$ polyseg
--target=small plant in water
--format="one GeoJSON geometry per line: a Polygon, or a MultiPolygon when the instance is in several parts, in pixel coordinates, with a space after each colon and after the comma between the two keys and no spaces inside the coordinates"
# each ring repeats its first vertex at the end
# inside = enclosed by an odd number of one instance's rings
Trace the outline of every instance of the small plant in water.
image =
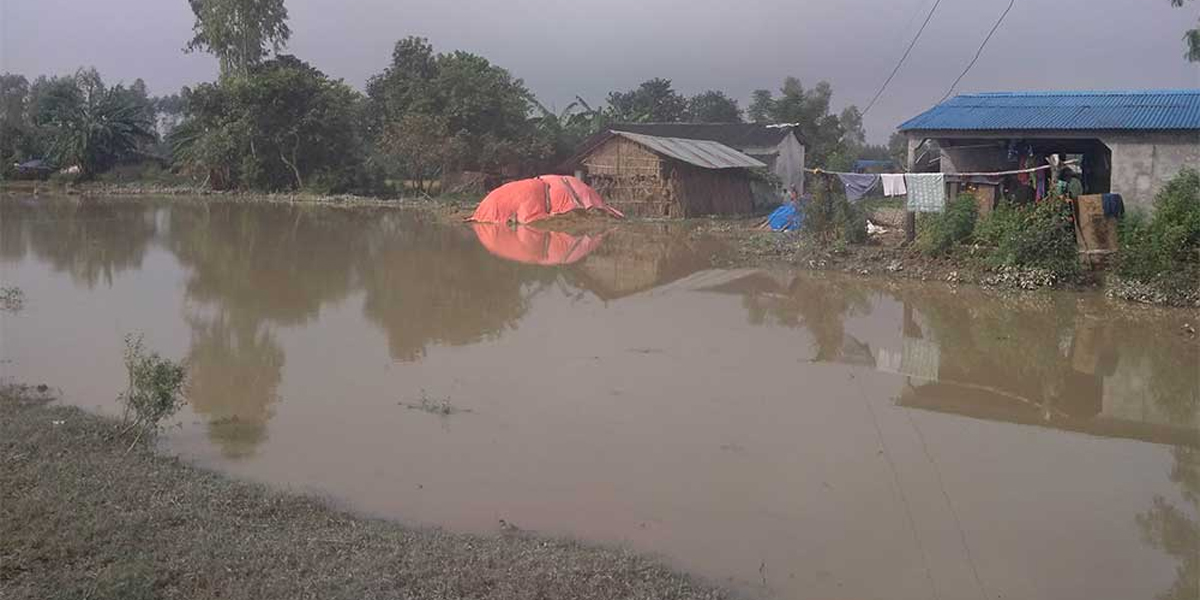
{"type": "Polygon", "coordinates": [[[449,397],[438,399],[431,399],[423,388],[421,394],[420,403],[402,403],[407,408],[413,410],[417,410],[441,416],[448,416],[459,413],[470,413],[471,409],[463,409],[453,406],[450,401],[449,397]]]}
{"type": "Polygon", "coordinates": [[[0,287],[0,311],[18,312],[24,306],[24,295],[21,289],[17,287],[0,287]]]}
{"type": "Polygon", "coordinates": [[[126,432],[137,431],[130,449],[145,433],[156,433],[161,426],[162,421],[177,413],[183,405],[182,391],[185,383],[186,371],[184,365],[145,351],[142,335],[128,334],[125,339],[124,359],[128,377],[128,388],[119,398],[125,410],[126,432]]]}

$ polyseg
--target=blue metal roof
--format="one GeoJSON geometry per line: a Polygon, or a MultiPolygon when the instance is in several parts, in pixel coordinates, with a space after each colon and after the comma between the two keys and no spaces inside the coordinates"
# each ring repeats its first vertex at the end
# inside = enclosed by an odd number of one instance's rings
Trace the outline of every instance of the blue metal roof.
{"type": "Polygon", "coordinates": [[[957,95],[898,126],[901,131],[910,130],[1200,130],[1200,89],[1180,89],[1174,90],[1002,92],[957,95]]]}

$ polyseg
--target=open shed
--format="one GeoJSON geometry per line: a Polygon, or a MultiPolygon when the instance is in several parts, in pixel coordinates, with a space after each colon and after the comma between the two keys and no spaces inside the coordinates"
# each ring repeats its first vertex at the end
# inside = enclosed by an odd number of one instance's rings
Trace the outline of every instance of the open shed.
{"type": "Polygon", "coordinates": [[[608,204],[631,216],[654,217],[685,217],[745,214],[753,211],[750,169],[766,168],[766,164],[718,142],[653,136],[612,130],[607,138],[583,152],[578,159],[587,182],[601,194],[608,204]]]}
{"type": "MultiPolygon", "coordinates": [[[[1108,91],[1058,91],[981,93],[956,96],[901,124],[899,128],[908,138],[910,169],[923,143],[933,140],[940,149],[940,169],[942,173],[997,172],[1044,165],[1046,156],[1054,154],[1079,161],[1074,168],[1080,172],[1085,194],[1120,192],[1127,205],[1151,208],[1155,194],[1185,166],[1200,166],[1200,89],[1176,90],[1108,91]]],[[[1006,181],[996,184],[1009,191],[1024,182],[1006,181]]]]}

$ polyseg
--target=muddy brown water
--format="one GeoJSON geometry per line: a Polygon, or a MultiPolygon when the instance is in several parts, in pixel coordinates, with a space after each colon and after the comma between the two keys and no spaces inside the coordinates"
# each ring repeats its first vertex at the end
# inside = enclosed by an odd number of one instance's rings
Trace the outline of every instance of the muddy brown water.
{"type": "Polygon", "coordinates": [[[863,598],[1188,599],[1200,589],[1200,346],[1180,328],[1197,325],[1195,312],[1133,310],[1089,294],[1053,293],[1006,296],[937,284],[888,283],[811,273],[713,267],[722,243],[660,224],[568,237],[477,232],[402,211],[188,202],[6,199],[0,201],[0,283],[24,290],[24,309],[0,315],[0,375],[24,382],[51,382],[69,401],[109,414],[123,385],[122,336],[142,330],[150,347],[189,362],[189,407],[165,439],[168,451],[235,476],[320,495],[357,511],[461,531],[495,533],[501,520],[538,534],[571,537],[657,555],[678,568],[758,596],[803,599],[863,598]]]}

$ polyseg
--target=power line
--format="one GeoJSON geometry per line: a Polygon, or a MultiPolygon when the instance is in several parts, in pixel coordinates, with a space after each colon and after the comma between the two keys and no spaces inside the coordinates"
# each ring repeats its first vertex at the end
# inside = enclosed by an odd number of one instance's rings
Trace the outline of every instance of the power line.
{"type": "Polygon", "coordinates": [[[937,0],[926,17],[922,25],[889,76],[863,111],[861,116],[865,116],[871,109],[893,79],[909,55],[936,11],[942,0],[937,0]]]}
{"type": "Polygon", "coordinates": [[[949,88],[939,102],[939,104],[947,99],[952,93],[955,88],[968,73],[980,57],[985,47],[998,29],[1015,4],[1015,0],[1010,0],[1009,5],[1001,15],[979,47],[973,58],[967,66],[949,88]]]}

